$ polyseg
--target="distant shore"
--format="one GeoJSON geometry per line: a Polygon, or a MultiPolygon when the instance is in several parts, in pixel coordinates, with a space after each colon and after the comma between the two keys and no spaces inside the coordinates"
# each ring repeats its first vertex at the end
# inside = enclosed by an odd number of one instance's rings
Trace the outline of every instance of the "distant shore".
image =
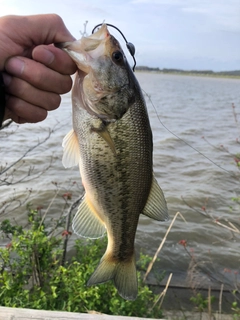
{"type": "Polygon", "coordinates": [[[223,71],[217,72],[210,70],[190,70],[174,69],[162,68],[164,69],[157,68],[153,68],[145,66],[137,66],[134,70],[141,72],[149,72],[165,74],[188,75],[186,76],[196,76],[215,77],[224,77],[236,79],[240,79],[240,70],[227,71],[223,71]]]}

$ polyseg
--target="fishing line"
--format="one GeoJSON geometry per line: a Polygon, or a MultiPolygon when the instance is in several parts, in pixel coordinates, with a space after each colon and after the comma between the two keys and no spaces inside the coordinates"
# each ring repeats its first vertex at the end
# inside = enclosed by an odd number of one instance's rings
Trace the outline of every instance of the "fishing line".
{"type": "Polygon", "coordinates": [[[183,142],[188,146],[198,153],[199,154],[205,158],[210,162],[222,170],[228,173],[229,175],[234,176],[230,171],[224,168],[218,164],[214,161],[209,158],[203,153],[194,147],[192,145],[182,138],[181,138],[176,134],[172,131],[166,127],[166,126],[162,121],[159,115],[155,106],[152,101],[150,96],[146,91],[142,89],[142,90],[148,98],[155,111],[155,112],[160,123],[165,129],[179,140],[183,142]]]}
{"type": "Polygon", "coordinates": [[[126,43],[127,48],[134,61],[134,65],[132,69],[134,72],[136,64],[136,60],[134,54],[135,56],[135,47],[132,43],[127,41],[126,37],[124,35],[121,31],[120,29],[113,25],[108,23],[101,23],[97,25],[93,28],[92,33],[93,34],[96,29],[97,28],[101,26],[102,24],[106,24],[106,25],[111,27],[117,30],[122,36],[126,43]]]}
{"type": "MultiPolygon", "coordinates": [[[[206,159],[214,165],[221,169],[222,170],[228,173],[229,175],[234,176],[230,171],[224,168],[208,157],[203,153],[194,147],[192,145],[182,138],[181,138],[176,134],[172,131],[166,127],[166,126],[162,121],[159,115],[158,114],[157,110],[150,97],[145,90],[142,89],[142,90],[148,98],[155,111],[155,112],[160,123],[165,129],[179,140],[186,144],[188,146],[206,159]]],[[[119,28],[111,24],[105,23],[106,25],[116,29],[122,36],[126,43],[127,48],[131,55],[134,61],[134,65],[132,69],[134,71],[136,64],[136,60],[134,56],[135,54],[135,47],[132,43],[128,42],[126,38],[119,28]]],[[[92,33],[93,34],[96,29],[101,26],[102,26],[103,23],[100,23],[93,28],[92,33]]]]}

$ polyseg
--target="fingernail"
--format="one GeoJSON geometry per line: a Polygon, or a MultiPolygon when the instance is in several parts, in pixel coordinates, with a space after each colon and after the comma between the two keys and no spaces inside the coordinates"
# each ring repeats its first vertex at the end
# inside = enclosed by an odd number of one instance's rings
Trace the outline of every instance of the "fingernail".
{"type": "Polygon", "coordinates": [[[9,86],[10,82],[11,84],[12,77],[8,74],[4,72],[2,73],[3,77],[4,83],[5,86],[9,86]]]}
{"type": "Polygon", "coordinates": [[[23,72],[25,64],[24,61],[16,57],[13,57],[8,60],[5,66],[5,69],[10,73],[16,75],[21,75],[23,72]]]}
{"type": "Polygon", "coordinates": [[[44,63],[46,65],[50,65],[53,61],[55,58],[54,54],[50,51],[48,49],[44,49],[42,53],[42,58],[41,56],[42,63],[44,63]]]}

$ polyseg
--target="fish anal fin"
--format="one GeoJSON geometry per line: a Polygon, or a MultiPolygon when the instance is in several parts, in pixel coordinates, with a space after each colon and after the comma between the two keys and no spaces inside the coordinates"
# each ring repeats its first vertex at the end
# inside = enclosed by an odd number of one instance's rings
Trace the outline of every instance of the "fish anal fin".
{"type": "Polygon", "coordinates": [[[74,217],[72,227],[75,233],[83,237],[95,239],[102,237],[105,234],[106,230],[105,226],[97,216],[94,210],[89,201],[85,196],[83,200],[79,206],[78,210],[74,217]]]}
{"type": "Polygon", "coordinates": [[[165,221],[169,219],[168,212],[167,204],[162,190],[158,184],[157,180],[156,179],[153,175],[151,188],[147,202],[142,213],[147,216],[153,219],[160,221],[165,221]]]}
{"type": "Polygon", "coordinates": [[[91,127],[91,131],[94,132],[95,132],[108,144],[112,151],[115,156],[116,154],[116,152],[115,145],[108,130],[107,131],[107,127],[102,123],[102,124],[99,128],[91,127]]]}
{"type": "Polygon", "coordinates": [[[115,261],[106,253],[102,258],[99,264],[94,272],[90,278],[87,284],[89,286],[106,282],[112,280],[118,292],[121,297],[127,300],[136,300],[138,292],[138,288],[136,268],[135,259],[135,254],[129,260],[125,261],[115,261]]]}
{"type": "Polygon", "coordinates": [[[80,153],[78,141],[77,136],[74,130],[73,129],[64,137],[62,145],[63,149],[63,155],[62,162],[64,167],[67,168],[77,165],[79,162],[80,157],[80,153]]]}

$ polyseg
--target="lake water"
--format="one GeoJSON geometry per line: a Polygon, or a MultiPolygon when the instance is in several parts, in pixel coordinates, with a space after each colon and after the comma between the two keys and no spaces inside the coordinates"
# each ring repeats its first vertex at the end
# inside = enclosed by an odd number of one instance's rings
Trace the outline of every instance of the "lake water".
{"type": "MultiPolygon", "coordinates": [[[[239,271],[240,259],[240,234],[216,224],[218,222],[240,230],[240,204],[231,199],[240,197],[239,183],[240,173],[233,156],[240,152],[240,122],[240,80],[234,79],[168,75],[149,73],[136,73],[141,86],[151,98],[146,97],[154,138],[154,169],[156,177],[164,192],[167,200],[171,220],[161,224],[142,215],[136,237],[137,250],[151,255],[155,253],[175,213],[179,211],[184,216],[186,223],[179,216],[175,222],[159,255],[160,259],[154,267],[155,273],[165,270],[167,274],[173,271],[173,279],[183,284],[196,286],[222,283],[234,287],[237,282],[240,287],[239,271]],[[187,247],[178,243],[182,240],[187,241],[187,247]],[[231,108],[234,102],[235,109],[231,108]]],[[[47,215],[49,223],[54,223],[54,219],[66,213],[64,193],[71,192],[75,200],[82,191],[78,168],[64,169],[61,162],[62,153],[61,140],[71,128],[71,101],[70,94],[62,96],[62,103],[59,109],[50,113],[46,121],[36,124],[14,125],[0,133],[1,145],[0,154],[1,170],[14,162],[25,152],[48,135],[49,130],[53,130],[49,139],[44,143],[27,154],[23,162],[18,163],[13,174],[8,169],[7,174],[1,173],[0,219],[14,219],[18,223],[24,224],[26,220],[26,203],[31,201],[33,208],[41,206],[45,209],[50,206],[47,215]],[[25,177],[22,182],[14,183],[25,177]],[[6,185],[5,181],[12,183],[6,185]]],[[[2,240],[2,245],[6,244],[6,240],[2,240]]]]}

